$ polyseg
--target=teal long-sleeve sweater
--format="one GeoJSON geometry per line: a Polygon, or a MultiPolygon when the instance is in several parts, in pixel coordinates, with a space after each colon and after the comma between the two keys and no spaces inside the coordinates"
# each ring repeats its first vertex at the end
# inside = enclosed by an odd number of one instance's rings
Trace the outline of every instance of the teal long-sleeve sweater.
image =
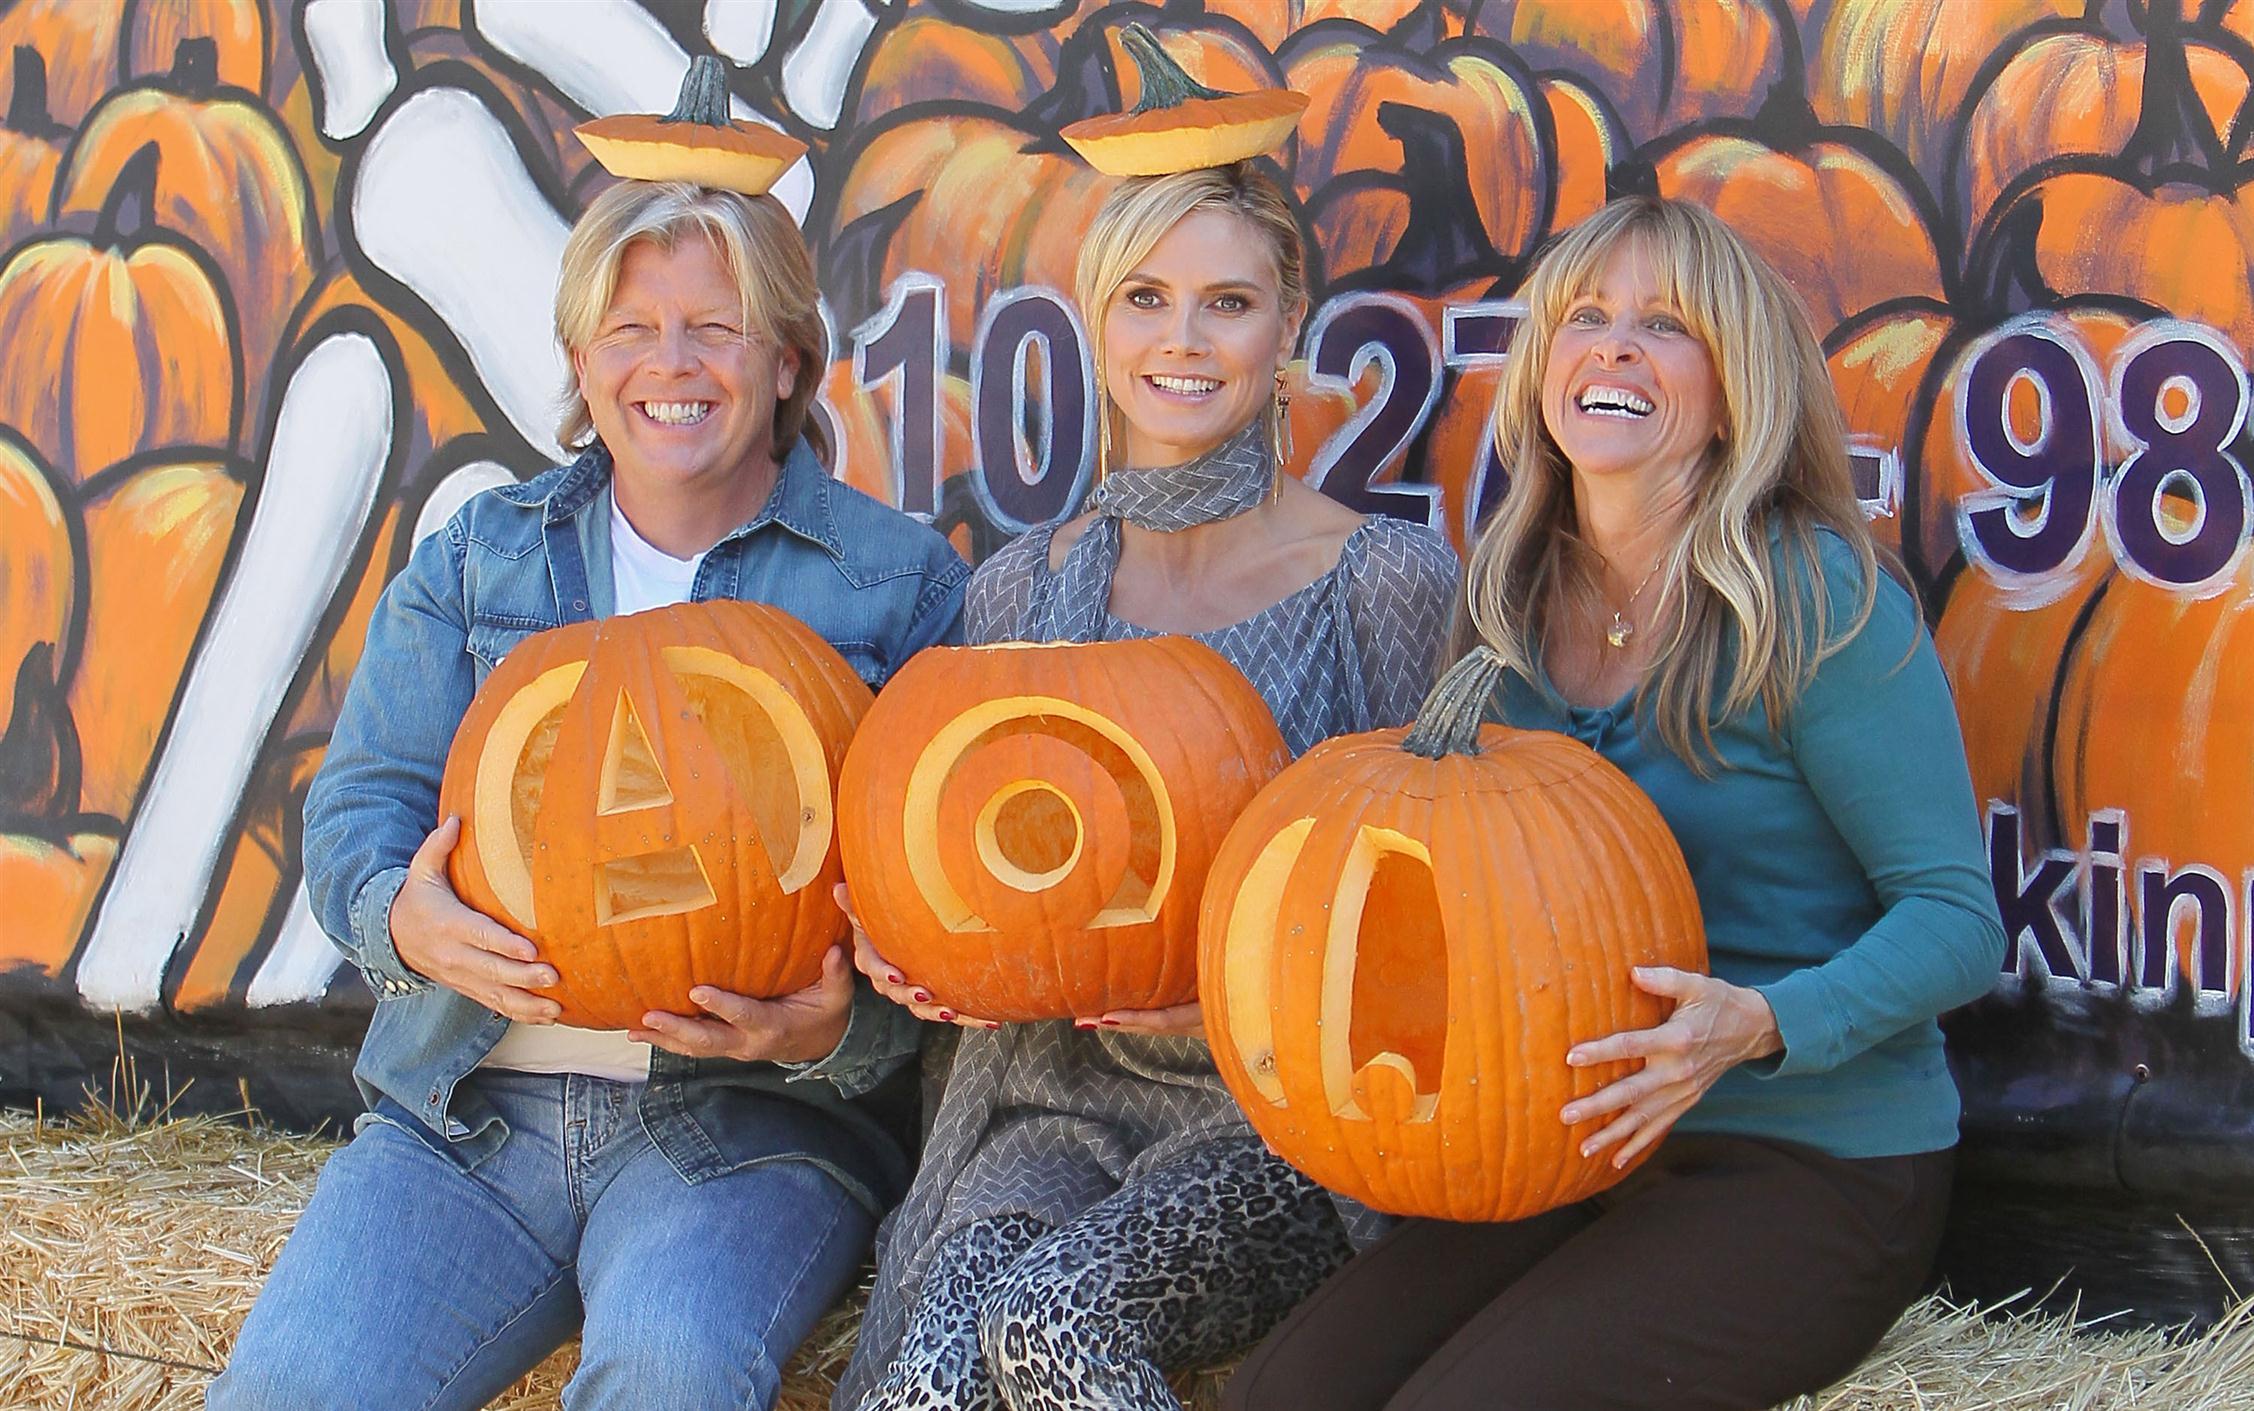
{"type": "MultiPolygon", "coordinates": [[[[1701,779],[1634,711],[1632,695],[1602,709],[1568,706],[1544,684],[1508,676],[1489,714],[1513,726],[1561,731],[1591,745],[1650,795],[1681,845],[1703,910],[1713,974],[1764,994],[1777,1017],[1783,1053],[1727,1072],[1676,1128],[1795,1141],[1847,1159],[1909,1154],[1953,1146],[1960,1106],[1935,1016],[1988,991],[2003,957],[2004,935],[1985,860],[1961,736],[1945,676],[1909,592],[1883,575],[1870,619],[1824,663],[1778,730],[1759,707],[1715,727],[1720,766],[1701,779]]],[[[1851,551],[1828,532],[1820,537],[1820,566],[1834,634],[1853,622],[1860,588],[1851,551]]]]}

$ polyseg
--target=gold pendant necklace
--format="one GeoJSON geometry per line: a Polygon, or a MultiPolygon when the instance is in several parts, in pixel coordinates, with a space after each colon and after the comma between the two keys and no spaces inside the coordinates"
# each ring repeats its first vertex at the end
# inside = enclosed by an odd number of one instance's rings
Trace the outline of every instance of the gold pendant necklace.
{"type": "Polygon", "coordinates": [[[1635,633],[1637,626],[1625,615],[1633,608],[1643,592],[1649,585],[1665,560],[1663,555],[1646,574],[1624,604],[1613,612],[1611,622],[1605,631],[1605,638],[1610,647],[1616,649],[1625,648],[1635,633]]]}

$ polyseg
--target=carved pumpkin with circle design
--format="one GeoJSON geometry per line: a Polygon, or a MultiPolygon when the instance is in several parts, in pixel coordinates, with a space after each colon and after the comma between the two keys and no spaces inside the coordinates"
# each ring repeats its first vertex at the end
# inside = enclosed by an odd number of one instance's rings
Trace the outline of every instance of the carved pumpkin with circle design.
{"type": "Polygon", "coordinates": [[[447,761],[439,808],[464,820],[449,872],[463,901],[533,940],[561,978],[547,993],[563,1006],[562,1023],[601,1030],[633,1026],[649,1011],[694,1012],[687,991],[701,983],[760,998],[792,993],[819,978],[823,954],[845,934],[832,891],[840,878],[832,792],[846,744],[872,696],[837,652],[794,617],[764,605],[715,600],[565,626],[527,638],[494,670],[466,713],[447,761]]]}
{"type": "Polygon", "coordinates": [[[1238,812],[1290,757],[1263,699],[1218,652],[1184,637],[1088,644],[1015,644],[926,650],[901,670],[860,731],[841,777],[840,829],[854,905],[880,952],[946,1006],[994,1020],[1038,1020],[1172,1006],[1195,996],[1197,907],[1213,852],[1238,812]]]}
{"type": "Polygon", "coordinates": [[[1622,1178],[1605,1153],[1584,1159],[1577,1148],[1603,1121],[1566,1126],[1560,1108],[1636,1070],[1630,1062],[1569,1069],[1572,1045],[1663,1022],[1671,1005],[1632,986],[1630,967],[1653,964],[1705,972],[1705,936],[1687,865],[1658,809],[1612,764],[1568,736],[1478,724],[1501,664],[1482,650],[1443,676],[1415,726],[1340,737],[1317,746],[1277,778],[1243,813],[1214,862],[1201,918],[1200,989],[1207,1034],[1220,1072],[1267,1146],[1324,1186],[1391,1213],[1460,1221],[1515,1220],[1591,1196],[1622,1178]]]}

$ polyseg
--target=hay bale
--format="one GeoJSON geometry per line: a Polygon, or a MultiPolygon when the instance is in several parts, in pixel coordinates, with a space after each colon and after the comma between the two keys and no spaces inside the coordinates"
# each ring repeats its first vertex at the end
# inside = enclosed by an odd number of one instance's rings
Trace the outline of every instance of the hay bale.
{"type": "MultiPolygon", "coordinates": [[[[200,1117],[175,1120],[137,1100],[122,1114],[113,1101],[61,1122],[19,1112],[0,1118],[0,1407],[104,1407],[109,1411],[187,1411],[201,1400],[334,1142],[200,1117]]],[[[2076,1327],[2068,1318],[1961,1308],[1931,1298],[1914,1307],[1861,1369],[1834,1388],[1796,1403],[1791,1411],[2102,1411],[2224,1411],[2244,1405],[2254,1378],[2254,1299],[2196,1338],[2076,1327]]],[[[825,1318],[791,1365],[782,1411],[826,1411],[830,1388],[852,1345],[861,1300],[857,1297],[825,1318]]],[[[567,1346],[493,1403],[506,1411],[554,1411],[577,1357],[567,1346]]],[[[1184,1377],[1179,1388],[1194,1411],[1215,1407],[1225,1368],[1184,1377]]]]}

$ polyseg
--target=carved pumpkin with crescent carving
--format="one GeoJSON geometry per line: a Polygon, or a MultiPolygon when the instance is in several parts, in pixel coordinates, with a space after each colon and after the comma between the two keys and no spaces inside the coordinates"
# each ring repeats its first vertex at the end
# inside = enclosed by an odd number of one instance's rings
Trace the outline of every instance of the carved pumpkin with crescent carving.
{"type": "Polygon", "coordinates": [[[699,983],[762,998],[809,986],[846,926],[832,894],[842,875],[834,829],[834,787],[847,744],[872,695],[837,652],[793,616],[765,605],[715,600],[565,626],[527,638],[487,678],[458,729],[445,772],[440,809],[464,820],[449,872],[463,901],[533,940],[561,977],[548,993],[563,1005],[562,1023],[601,1030],[633,1026],[649,1011],[695,1012],[687,992],[699,983]]]}
{"type": "Polygon", "coordinates": [[[880,952],[945,1005],[991,1020],[1039,1020],[1172,1006],[1195,998],[1197,908],[1212,855],[1239,811],[1290,757],[1263,698],[1217,651],[1182,637],[1090,644],[1023,644],[931,649],[912,659],[878,700],[848,754],[841,780],[840,832],[854,905],[880,952]]]}
{"type": "Polygon", "coordinates": [[[1201,990],[1207,1034],[1220,1072],[1268,1147],[1324,1186],[1391,1213],[1458,1221],[1515,1220],[1591,1196],[1621,1178],[1606,1153],[1584,1160],[1577,1148],[1601,1122],[1570,1128],[1557,1117],[1562,1106],[1634,1071],[1631,1063],[1569,1069],[1565,1055],[1573,1044],[1663,1022],[1670,1005],[1630,984],[1633,965],[1707,970],[1704,930],[1686,863],[1656,806],[1616,767],[1568,736],[1477,723],[1494,676],[1471,658],[1437,687],[1417,726],[1340,737],[1316,746],[1269,785],[1240,816],[1213,864],[1201,919],[1201,990]]]}

